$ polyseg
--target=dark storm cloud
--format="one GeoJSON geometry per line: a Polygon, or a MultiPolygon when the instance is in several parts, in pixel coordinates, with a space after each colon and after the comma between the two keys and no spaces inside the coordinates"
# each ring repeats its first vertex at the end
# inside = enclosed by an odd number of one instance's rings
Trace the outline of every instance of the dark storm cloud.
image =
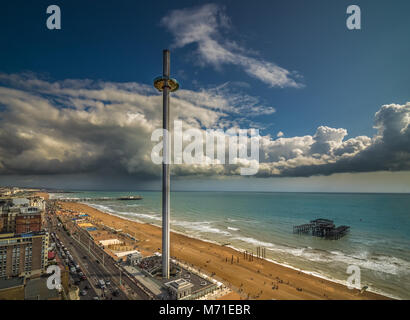
{"type": "MultiPolygon", "coordinates": [[[[0,86],[0,103],[3,107],[0,111],[0,174],[44,174],[102,172],[108,171],[147,177],[157,176],[161,174],[160,166],[154,164],[151,159],[151,151],[154,144],[151,140],[151,135],[154,130],[162,127],[162,97],[151,88],[137,83],[122,83],[96,82],[88,80],[70,80],[51,82],[40,79],[32,74],[12,75],[0,74],[0,82],[5,86],[0,86]]],[[[227,115],[233,115],[237,121],[247,112],[254,115],[272,113],[274,109],[259,104],[257,98],[227,90],[225,85],[201,91],[181,90],[173,96],[172,105],[173,115],[179,115],[178,119],[183,122],[185,128],[220,127],[221,119],[225,125],[231,126],[227,115]],[[251,101],[250,108],[245,108],[243,104],[251,101]]],[[[195,174],[195,170],[183,166],[178,170],[182,174],[195,174]]],[[[212,173],[213,167],[201,168],[201,172],[212,173]]]]}
{"type": "MultiPolygon", "coordinates": [[[[151,141],[151,133],[162,126],[161,97],[150,87],[136,83],[115,83],[84,80],[68,80],[56,82],[45,81],[31,74],[11,75],[0,73],[0,116],[0,175],[90,174],[96,173],[103,175],[134,176],[142,178],[158,177],[161,173],[160,166],[152,163],[151,156],[152,147],[155,143],[151,141]]],[[[314,135],[273,138],[269,135],[260,136],[260,163],[257,175],[262,177],[328,175],[339,172],[394,171],[410,169],[410,103],[402,105],[394,104],[382,106],[375,116],[375,127],[377,131],[374,137],[358,136],[346,140],[347,130],[342,128],[319,127],[314,135]]],[[[250,119],[251,115],[273,113],[274,108],[261,106],[257,98],[228,91],[224,85],[211,89],[195,91],[182,90],[173,96],[172,103],[173,116],[178,115],[185,129],[196,128],[203,131],[207,128],[218,128],[226,130],[250,119]]],[[[173,165],[173,174],[179,176],[193,176],[232,175],[239,174],[240,165],[216,165],[206,162],[200,165],[173,165]]]]}

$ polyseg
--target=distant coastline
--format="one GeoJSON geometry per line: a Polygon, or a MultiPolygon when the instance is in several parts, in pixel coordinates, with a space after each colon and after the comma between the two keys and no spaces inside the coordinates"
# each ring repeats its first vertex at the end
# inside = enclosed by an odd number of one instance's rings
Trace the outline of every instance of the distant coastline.
{"type": "MultiPolygon", "coordinates": [[[[171,190],[171,193],[190,192],[196,192],[200,193],[202,192],[211,193],[215,192],[228,193],[250,193],[283,194],[384,194],[390,195],[400,194],[398,195],[405,194],[410,195],[410,192],[337,192],[315,191],[253,191],[255,190],[247,191],[225,190],[171,190]]],[[[120,190],[103,189],[99,190],[92,189],[86,190],[88,189],[78,190],[74,189],[53,191],[53,189],[40,189],[51,194],[75,193],[98,192],[119,192],[127,194],[127,193],[132,194],[140,192],[161,192],[161,190],[148,189],[140,189],[132,190],[128,189],[120,190]]]]}

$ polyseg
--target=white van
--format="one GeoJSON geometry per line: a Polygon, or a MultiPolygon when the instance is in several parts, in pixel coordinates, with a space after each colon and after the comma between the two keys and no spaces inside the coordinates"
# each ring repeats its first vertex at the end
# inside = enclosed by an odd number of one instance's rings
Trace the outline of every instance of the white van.
{"type": "Polygon", "coordinates": [[[98,286],[102,289],[106,288],[105,287],[105,283],[104,280],[100,279],[99,281],[98,279],[98,286]]]}

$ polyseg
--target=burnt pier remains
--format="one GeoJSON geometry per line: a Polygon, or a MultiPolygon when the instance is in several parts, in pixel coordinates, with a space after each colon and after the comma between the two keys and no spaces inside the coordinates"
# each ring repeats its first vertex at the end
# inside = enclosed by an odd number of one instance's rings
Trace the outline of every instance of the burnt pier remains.
{"type": "Polygon", "coordinates": [[[321,237],[326,239],[335,240],[339,239],[348,233],[350,228],[349,226],[344,225],[336,227],[332,220],[320,218],[320,219],[311,220],[310,223],[299,225],[293,227],[293,233],[302,234],[310,234],[313,236],[321,237]]]}

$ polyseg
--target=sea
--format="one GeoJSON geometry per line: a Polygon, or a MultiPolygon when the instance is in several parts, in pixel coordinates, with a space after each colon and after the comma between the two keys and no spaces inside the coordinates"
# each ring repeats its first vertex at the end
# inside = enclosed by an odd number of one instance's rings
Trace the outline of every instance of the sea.
{"type": "MultiPolygon", "coordinates": [[[[171,229],[189,236],[243,250],[253,251],[254,255],[258,246],[266,248],[266,258],[280,264],[340,283],[346,284],[351,274],[347,272],[348,266],[355,266],[355,275],[360,269],[360,287],[398,299],[410,299],[410,194],[324,193],[280,193],[258,192],[171,192],[171,229]],[[317,218],[332,219],[336,225],[347,225],[351,227],[349,234],[338,240],[328,240],[308,235],[293,234],[293,226],[306,223],[317,218]]],[[[161,222],[161,193],[152,191],[124,192],[88,192],[53,193],[51,198],[93,198],[141,195],[143,200],[131,200],[87,201],[88,205],[110,214],[160,226],[161,222]]]]}

